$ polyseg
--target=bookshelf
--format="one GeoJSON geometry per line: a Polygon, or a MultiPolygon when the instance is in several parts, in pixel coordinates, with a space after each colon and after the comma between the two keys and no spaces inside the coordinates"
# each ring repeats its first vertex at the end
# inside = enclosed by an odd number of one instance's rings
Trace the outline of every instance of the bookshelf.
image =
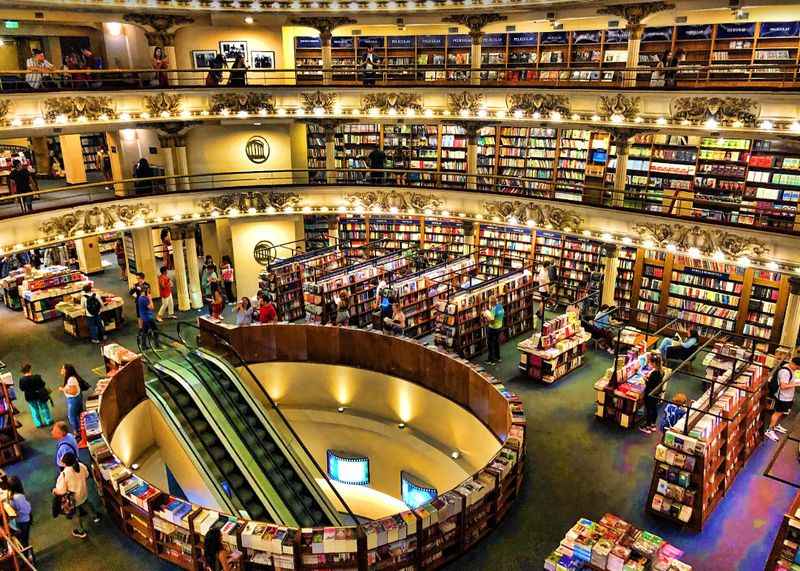
{"type": "Polygon", "coordinates": [[[21,460],[23,455],[22,443],[25,439],[18,432],[22,425],[16,418],[20,411],[15,407],[16,396],[13,375],[3,366],[0,370],[0,465],[6,465],[21,460]]]}
{"type": "Polygon", "coordinates": [[[759,226],[765,226],[790,230],[794,227],[797,214],[797,205],[800,198],[800,153],[783,150],[781,146],[770,141],[757,140],[753,142],[748,163],[746,181],[739,222],[747,224],[757,222],[759,226]]]}
{"type": "Polygon", "coordinates": [[[628,51],[629,31],[625,29],[609,29],[604,31],[603,40],[603,48],[602,73],[601,77],[602,81],[610,81],[614,79],[614,70],[626,68],[628,57],[628,51]]]}
{"type": "Polygon", "coordinates": [[[446,36],[442,35],[423,35],[416,38],[417,52],[416,61],[417,75],[417,79],[423,80],[429,82],[441,81],[445,80],[445,73],[441,68],[445,67],[446,59],[446,36]]]}
{"type": "Polygon", "coordinates": [[[323,66],[322,51],[321,41],[319,37],[295,37],[294,52],[296,75],[296,81],[299,83],[310,83],[321,82],[323,78],[322,70],[323,66]]]}
{"type": "Polygon", "coordinates": [[[335,137],[335,164],[337,169],[341,169],[337,176],[340,181],[362,182],[367,178],[368,174],[364,172],[345,172],[352,169],[368,169],[366,158],[373,148],[380,146],[380,126],[376,124],[345,124],[338,126],[335,137]]]}
{"type": "Polygon", "coordinates": [[[563,200],[580,201],[582,196],[582,189],[586,174],[589,143],[591,132],[586,130],[574,129],[562,129],[560,133],[559,142],[557,171],[554,197],[563,200]]]}
{"type": "Polygon", "coordinates": [[[442,184],[449,187],[465,188],[467,181],[467,147],[468,141],[465,129],[459,125],[443,124],[441,128],[440,163],[441,179],[442,184]]]}
{"type": "Polygon", "coordinates": [[[697,25],[687,25],[677,26],[675,34],[676,40],[676,48],[685,51],[685,61],[678,63],[677,81],[694,81],[705,78],[705,71],[696,70],[696,66],[705,66],[709,64],[711,57],[714,28],[712,24],[701,24],[697,25]]]}
{"type": "Polygon", "coordinates": [[[308,167],[309,171],[308,176],[310,183],[326,183],[326,153],[326,145],[323,128],[316,124],[312,123],[306,124],[307,134],[307,147],[308,167]]]}
{"type": "Polygon", "coordinates": [[[603,32],[598,30],[592,31],[574,31],[570,33],[570,44],[571,48],[569,60],[572,68],[570,79],[573,80],[583,81],[592,79],[599,80],[599,74],[595,69],[600,67],[603,60],[603,32]],[[586,71],[582,71],[585,67],[586,71]]]}
{"type": "Polygon", "coordinates": [[[422,239],[420,219],[390,217],[386,218],[370,217],[368,222],[370,243],[381,241],[380,245],[376,243],[373,248],[376,255],[382,255],[394,251],[403,251],[416,250],[420,248],[422,239]]]}
{"type": "Polygon", "coordinates": [[[560,297],[570,300],[577,299],[581,291],[586,291],[590,276],[594,272],[601,272],[603,268],[602,260],[603,250],[601,243],[579,238],[570,237],[565,235],[563,239],[563,244],[558,275],[559,279],[558,289],[560,297]]]}
{"type": "Polygon", "coordinates": [[[639,282],[636,303],[636,322],[642,325],[648,325],[647,317],[651,314],[659,314],[661,305],[662,293],[665,284],[664,279],[667,256],[663,252],[644,250],[643,268],[639,282]]]}
{"type": "Polygon", "coordinates": [[[714,35],[712,51],[710,57],[710,63],[712,69],[709,75],[711,79],[718,79],[736,81],[746,81],[749,75],[748,70],[740,68],[751,63],[753,56],[754,35],[756,24],[751,22],[730,24],[718,24],[714,35]]]}
{"type": "MultiPolygon", "coordinates": [[[[758,25],[758,31],[754,41],[754,46],[751,63],[758,64],[796,65],[798,61],[798,36],[800,36],[800,29],[797,22],[763,22],[758,25]]],[[[785,72],[778,68],[763,67],[753,71],[750,77],[751,80],[773,81],[790,80],[796,79],[797,75],[796,69],[791,69],[785,72]]]]}
{"type": "Polygon", "coordinates": [[[558,141],[556,129],[545,128],[512,127],[502,126],[501,130],[498,163],[498,175],[514,178],[529,178],[534,180],[521,182],[509,179],[501,179],[502,192],[519,193],[532,196],[547,197],[551,195],[558,141]]]}
{"type": "Polygon", "coordinates": [[[96,160],[97,153],[102,147],[106,145],[106,141],[105,134],[101,133],[91,133],[87,134],[82,134],[80,138],[85,169],[88,172],[94,172],[98,171],[96,160]]]}
{"type": "Polygon", "coordinates": [[[545,322],[540,333],[536,333],[530,338],[517,345],[520,355],[519,369],[528,377],[534,380],[551,384],[559,380],[581,366],[591,335],[583,329],[578,313],[568,312],[545,322]]]}
{"type": "Polygon", "coordinates": [[[785,297],[786,287],[783,283],[785,279],[779,273],[759,270],[754,272],[750,280],[751,286],[746,306],[740,311],[739,320],[744,322],[741,324],[742,334],[759,340],[768,341],[773,340],[773,332],[782,330],[783,312],[779,312],[778,308],[785,303],[785,297]]]}
{"type": "Polygon", "coordinates": [[[676,197],[691,195],[693,188],[693,180],[696,173],[696,165],[698,154],[699,137],[693,137],[678,135],[657,134],[653,135],[650,166],[645,209],[659,211],[672,211],[676,206],[676,197]]]}
{"type": "Polygon", "coordinates": [[[438,219],[425,219],[424,226],[424,234],[423,251],[432,253],[437,252],[439,256],[443,255],[448,259],[459,257],[467,253],[466,250],[464,228],[462,223],[438,219]]]}
{"type": "MultiPolygon", "coordinates": [[[[640,46],[638,66],[643,67],[657,68],[659,61],[664,65],[666,55],[673,47],[673,39],[674,27],[670,26],[658,27],[645,28],[642,34],[640,46]]],[[[651,72],[642,72],[637,75],[637,83],[648,85],[650,84],[651,76],[651,72]]]]}
{"type": "Polygon", "coordinates": [[[633,295],[638,249],[634,247],[623,246],[618,249],[618,265],[614,295],[614,301],[618,309],[616,314],[619,319],[626,322],[630,320],[632,316],[631,309],[633,302],[633,295]]]}
{"type": "Polygon", "coordinates": [[[392,81],[413,81],[415,78],[414,66],[415,68],[416,42],[416,36],[388,36],[386,40],[386,54],[385,67],[387,80],[392,81]]]}
{"type": "Polygon", "coordinates": [[[479,175],[476,182],[477,190],[482,191],[495,191],[497,179],[493,177],[497,174],[497,127],[483,127],[478,131],[477,146],[477,174],[479,175]]]}
{"type": "Polygon", "coordinates": [[[332,78],[335,81],[353,81],[358,79],[358,74],[355,69],[357,64],[354,38],[346,36],[336,36],[331,38],[332,78]]]}
{"type": "Polygon", "coordinates": [[[780,527],[772,548],[765,570],[768,571],[779,571],[790,570],[795,563],[798,556],[798,551],[800,547],[800,493],[793,500],[787,511],[783,516],[780,527]]]}
{"type": "Polygon", "coordinates": [[[570,79],[570,71],[562,69],[568,66],[570,62],[570,36],[568,32],[560,31],[552,31],[550,32],[541,32],[539,39],[539,50],[538,59],[539,79],[542,81],[549,81],[566,80],[570,79]]]}
{"type": "Polygon", "coordinates": [[[492,33],[490,34],[484,34],[481,40],[481,65],[480,78],[482,82],[489,81],[502,81],[506,75],[506,68],[508,60],[508,35],[503,33],[492,33]]]}
{"type": "Polygon", "coordinates": [[[10,271],[8,275],[0,280],[0,288],[2,288],[2,301],[7,308],[14,311],[22,311],[22,302],[19,289],[25,278],[25,268],[19,268],[10,271]]]}
{"type": "Polygon", "coordinates": [[[702,138],[699,151],[695,181],[694,208],[700,215],[712,220],[726,220],[737,221],[740,204],[745,185],[747,166],[751,141],[744,139],[702,138]],[[709,204],[709,200],[715,203],[709,204]]]}
{"type": "MultiPolygon", "coordinates": [[[[356,48],[356,58],[354,64],[359,65],[363,62],[369,47],[373,48],[373,55],[377,62],[373,69],[373,73],[378,80],[382,80],[384,76],[386,61],[386,38],[383,36],[359,36],[352,39],[356,48]]],[[[363,68],[357,73],[364,74],[363,68]]]]}
{"type": "Polygon", "coordinates": [[[451,34],[447,36],[446,65],[446,79],[449,81],[469,81],[470,77],[471,55],[472,40],[468,34],[451,34]]]}
{"type": "Polygon", "coordinates": [[[507,45],[508,43],[507,60],[509,69],[505,75],[505,79],[512,82],[529,81],[536,80],[539,76],[536,69],[539,60],[538,56],[539,50],[539,33],[535,32],[513,32],[508,34],[507,45]]]}
{"type": "Polygon", "coordinates": [[[707,368],[706,376],[721,381],[712,384],[700,398],[693,402],[688,418],[664,432],[660,444],[656,447],[654,471],[646,508],[649,513],[699,532],[709,516],[719,504],[745,464],[762,439],[762,426],[765,418],[767,382],[774,359],[762,353],[756,353],[752,362],[746,349],[718,342],[703,360],[707,368]],[[733,379],[732,371],[742,371],[733,379]]]}
{"type": "Polygon", "coordinates": [[[302,318],[305,313],[303,303],[303,267],[300,262],[287,259],[271,265],[264,271],[259,274],[259,286],[261,290],[269,292],[275,304],[279,321],[292,321],[302,318]]]}
{"type": "Polygon", "coordinates": [[[527,265],[532,249],[532,238],[530,229],[484,224],[480,224],[478,231],[478,244],[479,248],[478,255],[480,273],[489,276],[500,276],[513,271],[521,269],[527,265]]]}
{"type": "Polygon", "coordinates": [[[435,174],[439,169],[439,126],[427,124],[411,124],[411,139],[409,169],[411,173],[407,177],[412,184],[424,186],[433,184],[437,178],[435,174]]]}
{"type": "Polygon", "coordinates": [[[338,233],[339,243],[344,253],[345,257],[353,259],[362,259],[367,256],[366,245],[369,240],[367,230],[367,220],[363,217],[343,217],[338,219],[338,233]]]}
{"type": "Polygon", "coordinates": [[[436,320],[435,344],[455,352],[465,358],[472,358],[486,349],[486,338],[485,327],[481,320],[481,315],[488,307],[488,302],[491,296],[496,296],[503,305],[505,310],[504,330],[508,339],[530,329],[533,323],[533,278],[521,270],[471,287],[456,293],[445,302],[440,302],[436,320]]]}
{"type": "Polygon", "coordinates": [[[303,215],[305,249],[309,252],[320,249],[326,248],[331,244],[332,225],[335,229],[335,217],[324,215],[303,215]]]}

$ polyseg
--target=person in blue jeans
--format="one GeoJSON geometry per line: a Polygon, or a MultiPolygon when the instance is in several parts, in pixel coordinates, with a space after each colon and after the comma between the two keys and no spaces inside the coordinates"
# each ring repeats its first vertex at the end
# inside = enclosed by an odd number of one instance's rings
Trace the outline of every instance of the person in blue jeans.
{"type": "Polygon", "coordinates": [[[156,319],[153,301],[149,284],[145,283],[142,288],[142,292],[137,299],[137,305],[141,328],[139,334],[141,341],[150,341],[157,345],[158,343],[158,329],[156,323],[156,319]]]}
{"type": "Polygon", "coordinates": [[[85,313],[90,333],[91,341],[96,344],[105,339],[105,328],[102,316],[103,302],[101,298],[94,292],[91,284],[86,284],[83,289],[83,293],[81,299],[81,305],[85,313]]]}
{"type": "Polygon", "coordinates": [[[79,448],[76,438],[72,433],[68,424],[64,421],[56,421],[51,431],[51,437],[57,441],[55,454],[56,474],[60,473],[66,465],[63,459],[66,453],[71,453],[77,456],[79,448]]]}
{"type": "Polygon", "coordinates": [[[19,387],[25,397],[34,425],[38,428],[52,425],[53,419],[48,404],[50,397],[45,383],[40,375],[32,373],[32,368],[30,364],[26,363],[21,366],[21,376],[19,380],[19,387]]]}
{"type": "Polygon", "coordinates": [[[680,335],[676,333],[675,338],[671,338],[665,337],[660,343],[658,349],[665,363],[669,359],[677,359],[684,360],[690,357],[694,352],[699,342],[699,333],[697,329],[693,328],[686,339],[682,339],[680,335]]]}
{"type": "Polygon", "coordinates": [[[61,373],[63,380],[63,384],[58,388],[65,395],[67,407],[67,416],[74,432],[78,434],[80,430],[80,415],[83,410],[83,399],[81,389],[81,379],[74,366],[65,362],[61,369],[61,373]]]}

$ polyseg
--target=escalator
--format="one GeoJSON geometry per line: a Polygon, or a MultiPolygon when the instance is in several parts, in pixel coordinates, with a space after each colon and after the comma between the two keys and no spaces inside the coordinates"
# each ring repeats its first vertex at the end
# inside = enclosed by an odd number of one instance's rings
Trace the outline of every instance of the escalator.
{"type": "Polygon", "coordinates": [[[338,512],[321,488],[327,479],[319,475],[319,467],[307,455],[305,448],[297,445],[296,435],[284,422],[282,415],[277,420],[253,397],[235,369],[220,355],[198,348],[190,348],[185,343],[171,337],[173,349],[155,349],[151,344],[144,352],[150,369],[155,372],[158,380],[147,383],[151,393],[160,393],[184,435],[195,450],[193,456],[203,463],[219,482],[235,509],[253,519],[267,519],[287,525],[302,527],[341,525],[341,519],[338,512]]]}

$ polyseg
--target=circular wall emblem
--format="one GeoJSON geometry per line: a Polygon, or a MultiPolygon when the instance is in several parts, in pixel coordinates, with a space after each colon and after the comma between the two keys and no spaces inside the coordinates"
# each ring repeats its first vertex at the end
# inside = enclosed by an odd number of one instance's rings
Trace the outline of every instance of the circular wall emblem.
{"type": "Polygon", "coordinates": [[[270,147],[268,142],[263,136],[253,136],[246,142],[245,153],[247,157],[252,163],[259,164],[266,162],[270,154],[270,147]]]}
{"type": "Polygon", "coordinates": [[[274,245],[270,241],[264,240],[256,244],[253,251],[254,259],[261,265],[265,266],[276,259],[276,254],[274,245]]]}

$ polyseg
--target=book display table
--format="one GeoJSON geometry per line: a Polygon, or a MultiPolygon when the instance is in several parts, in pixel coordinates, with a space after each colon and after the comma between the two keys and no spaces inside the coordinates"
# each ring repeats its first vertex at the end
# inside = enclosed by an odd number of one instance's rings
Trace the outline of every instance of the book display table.
{"type": "Polygon", "coordinates": [[[519,368],[530,378],[547,383],[552,383],[562,378],[582,365],[587,343],[591,338],[590,334],[584,330],[581,325],[579,315],[575,312],[568,312],[544,323],[541,333],[536,333],[530,338],[518,344],[517,347],[520,352],[520,361],[519,368]]]}
{"type": "MultiPolygon", "coordinates": [[[[64,323],[64,330],[69,334],[80,339],[90,338],[90,332],[85,311],[81,305],[81,299],[82,293],[79,292],[65,296],[54,308],[63,315],[64,323]]],[[[103,308],[101,313],[106,333],[119,329],[124,322],[123,311],[124,302],[122,298],[110,293],[98,290],[93,291],[103,301],[103,308]]]]}
{"type": "Polygon", "coordinates": [[[20,289],[24,313],[29,320],[36,322],[42,322],[57,318],[61,314],[56,309],[57,305],[68,295],[80,292],[84,286],[92,282],[83,273],[63,266],[53,266],[39,270],[36,270],[22,282],[20,289]]]}

